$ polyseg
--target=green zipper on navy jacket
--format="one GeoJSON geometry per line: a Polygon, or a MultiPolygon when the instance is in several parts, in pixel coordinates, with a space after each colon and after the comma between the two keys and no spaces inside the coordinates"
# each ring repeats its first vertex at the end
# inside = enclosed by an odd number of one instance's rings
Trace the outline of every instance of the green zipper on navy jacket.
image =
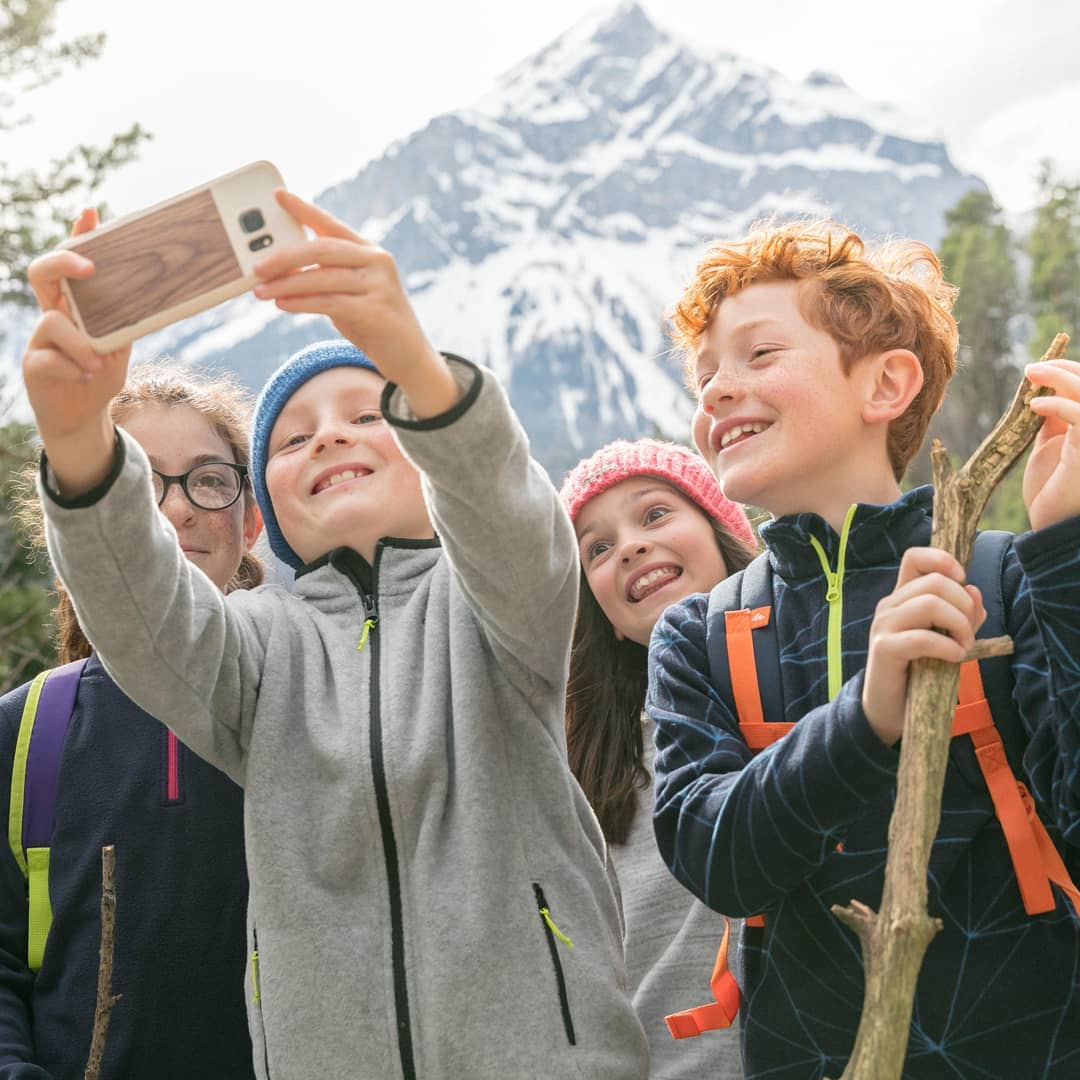
{"type": "Polygon", "coordinates": [[[854,503],[848,510],[841,529],[837,565],[835,573],[829,566],[825,551],[815,536],[809,535],[810,542],[820,560],[827,582],[826,600],[829,606],[827,646],[828,696],[830,701],[837,695],[843,683],[842,652],[843,581],[845,570],[846,551],[850,529],[857,507],[854,503]]]}

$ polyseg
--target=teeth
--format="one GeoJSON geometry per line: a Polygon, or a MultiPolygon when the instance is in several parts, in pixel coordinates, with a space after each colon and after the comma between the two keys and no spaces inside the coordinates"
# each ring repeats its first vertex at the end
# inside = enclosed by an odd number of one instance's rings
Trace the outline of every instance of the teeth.
{"type": "Polygon", "coordinates": [[[644,592],[648,590],[650,586],[663,579],[669,577],[673,578],[679,576],[679,571],[671,567],[657,569],[646,574],[636,580],[630,590],[630,595],[633,600],[639,600],[644,592]]]}
{"type": "Polygon", "coordinates": [[[333,474],[327,479],[320,484],[318,490],[322,491],[339,483],[356,478],[359,474],[355,471],[350,469],[346,469],[341,472],[333,474]]]}
{"type": "Polygon", "coordinates": [[[767,425],[762,423],[750,423],[748,424],[738,425],[725,432],[721,438],[720,444],[721,450],[743,435],[750,434],[757,434],[764,430],[767,425]]]}

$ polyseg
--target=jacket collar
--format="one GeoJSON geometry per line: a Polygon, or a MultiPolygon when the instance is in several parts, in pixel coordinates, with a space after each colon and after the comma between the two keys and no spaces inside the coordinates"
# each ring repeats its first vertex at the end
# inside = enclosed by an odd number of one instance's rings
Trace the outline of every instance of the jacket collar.
{"type": "Polygon", "coordinates": [[[308,564],[297,573],[293,591],[294,595],[312,602],[324,611],[351,610],[355,603],[375,594],[382,597],[412,593],[422,577],[441,559],[442,549],[439,539],[416,540],[395,538],[379,540],[373,567],[354,549],[347,547],[336,548],[308,564]]]}
{"type": "MultiPolygon", "coordinates": [[[[901,555],[908,546],[929,544],[934,489],[930,484],[911,489],[890,505],[861,504],[857,507],[849,530],[845,560],[847,570],[898,564],[901,555]]],[[[840,537],[822,517],[812,512],[784,516],[763,526],[760,533],[767,547],[774,572],[787,579],[821,577],[821,563],[810,542],[810,536],[815,537],[825,551],[830,566],[835,568],[839,559],[840,537]]]]}

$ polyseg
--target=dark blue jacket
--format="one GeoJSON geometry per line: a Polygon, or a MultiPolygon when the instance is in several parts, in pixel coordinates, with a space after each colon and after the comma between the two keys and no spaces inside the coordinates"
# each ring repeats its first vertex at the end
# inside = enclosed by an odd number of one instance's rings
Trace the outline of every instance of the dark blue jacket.
{"type": "MultiPolygon", "coordinates": [[[[863,1003],[863,967],[858,941],[829,911],[855,898],[879,908],[898,757],[871,730],[860,705],[869,629],[877,602],[892,590],[904,549],[929,543],[932,490],[921,487],[887,507],[859,506],[849,535],[842,595],[842,688],[828,701],[826,580],[809,536],[816,537],[835,572],[841,539],[818,515],[785,516],[763,529],[773,570],[773,616],[777,621],[785,717],[798,724],[787,736],[755,757],[740,735],[734,708],[710,683],[705,635],[707,596],[694,596],[667,611],[651,639],[648,710],[657,724],[655,835],[672,873],[710,906],[733,916],[765,913],[765,929],[748,929],[744,949],[743,1051],[748,1079],[799,1080],[840,1075],[851,1051],[863,1003]]],[[[952,740],[940,829],[930,861],[929,910],[945,927],[931,942],[918,980],[905,1078],[1076,1078],[1080,1070],[1080,922],[1058,892],[1056,910],[1034,918],[1025,913],[1006,846],[968,737],[952,740]]],[[[1014,656],[983,663],[984,684],[1006,686],[994,716],[1016,776],[1026,781],[1076,881],[1080,857],[1080,517],[1015,539],[1001,567],[1006,626],[1016,645],[1014,656]]]]}
{"type": "MultiPolygon", "coordinates": [[[[117,909],[112,988],[123,997],[112,1010],[101,1077],[105,1080],[188,1080],[198,1077],[245,1080],[254,1076],[243,994],[247,889],[242,836],[242,791],[180,744],[176,758],[178,786],[169,797],[167,729],[132,703],[108,677],[95,654],[83,673],[60,767],[50,868],[50,891],[53,919],[41,969],[35,976],[27,967],[27,905],[24,879],[6,841],[0,851],[0,1079],[81,1080],[87,1060],[95,1005],[100,937],[101,846],[115,845],[117,909]]],[[[0,806],[7,817],[13,756],[27,685],[0,698],[0,806]]]]}

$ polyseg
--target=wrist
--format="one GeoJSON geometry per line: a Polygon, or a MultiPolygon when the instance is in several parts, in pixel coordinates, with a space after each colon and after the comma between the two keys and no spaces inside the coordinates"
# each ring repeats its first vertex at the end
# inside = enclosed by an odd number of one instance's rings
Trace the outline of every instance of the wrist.
{"type": "Polygon", "coordinates": [[[903,732],[903,708],[897,717],[894,711],[886,710],[884,716],[882,710],[874,707],[870,700],[864,683],[861,703],[864,716],[869,727],[882,743],[888,747],[894,747],[901,737],[903,732]]]}
{"type": "Polygon", "coordinates": [[[107,411],[92,422],[76,430],[63,433],[50,433],[39,429],[55,492],[67,500],[77,498],[102,484],[111,471],[115,459],[116,429],[107,411]]]}
{"type": "Polygon", "coordinates": [[[398,385],[410,408],[418,420],[426,420],[439,416],[453,408],[461,398],[461,390],[445,358],[425,342],[427,355],[409,366],[408,373],[398,381],[398,385]]]}

